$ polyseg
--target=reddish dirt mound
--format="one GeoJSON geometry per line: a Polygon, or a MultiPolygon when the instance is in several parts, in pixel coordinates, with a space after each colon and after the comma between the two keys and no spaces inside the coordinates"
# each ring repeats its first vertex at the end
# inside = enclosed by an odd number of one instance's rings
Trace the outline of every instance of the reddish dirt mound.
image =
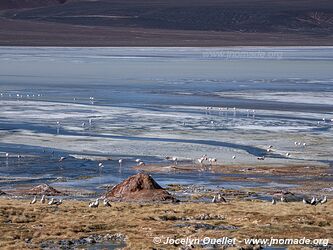
{"type": "Polygon", "coordinates": [[[53,196],[62,194],[61,192],[46,184],[41,184],[39,185],[34,187],[26,192],[26,194],[35,195],[48,195],[53,196]]]}
{"type": "Polygon", "coordinates": [[[122,182],[117,185],[111,190],[107,192],[105,196],[112,201],[137,201],[141,202],[141,201],[145,202],[152,201],[170,201],[175,203],[176,199],[159,185],[155,181],[152,177],[146,174],[142,173],[138,173],[138,174],[131,176],[122,182]]]}

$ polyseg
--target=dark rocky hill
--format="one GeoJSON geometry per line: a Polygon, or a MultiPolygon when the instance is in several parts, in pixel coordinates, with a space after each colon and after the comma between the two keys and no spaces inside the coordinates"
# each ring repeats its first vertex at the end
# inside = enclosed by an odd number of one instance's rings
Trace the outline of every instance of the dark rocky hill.
{"type": "MultiPolygon", "coordinates": [[[[0,12],[0,39],[0,43],[10,43],[15,34],[1,22],[10,21],[10,26],[14,26],[14,30],[18,29],[23,30],[22,26],[32,26],[27,38],[24,34],[24,39],[15,41],[15,44],[23,44],[29,40],[36,44],[50,45],[49,40],[55,39],[53,45],[63,44],[58,37],[52,37],[59,32],[79,27],[76,41],[72,41],[72,45],[83,45],[89,42],[81,40],[89,28],[90,36],[89,45],[132,45],[133,39],[140,40],[133,45],[163,45],[178,46],[185,45],[189,46],[198,45],[206,46],[229,45],[333,45],[333,2],[329,0],[192,0],[97,0],[93,1],[83,0],[28,0],[24,1],[14,0],[6,0],[0,2],[0,9],[7,9],[0,12]],[[53,33],[48,32],[41,34],[38,30],[40,25],[51,24],[53,33]],[[113,32],[120,29],[123,36],[120,42],[113,32]],[[99,36],[106,36],[108,40],[102,41],[99,36]],[[94,32],[98,33],[98,38],[94,39],[94,32]],[[36,35],[40,36],[44,35],[46,42],[36,35]],[[101,29],[101,33],[96,32],[97,29],[101,29]],[[162,33],[169,33],[167,37],[162,33]],[[122,44],[123,39],[128,42],[122,44]]],[[[63,45],[71,41],[66,40],[63,45]]],[[[16,36],[18,40],[21,36],[16,36]]]]}
{"type": "Polygon", "coordinates": [[[33,8],[51,5],[60,4],[64,3],[68,0],[1,0],[0,3],[0,10],[9,9],[14,9],[29,8],[33,8]]]}

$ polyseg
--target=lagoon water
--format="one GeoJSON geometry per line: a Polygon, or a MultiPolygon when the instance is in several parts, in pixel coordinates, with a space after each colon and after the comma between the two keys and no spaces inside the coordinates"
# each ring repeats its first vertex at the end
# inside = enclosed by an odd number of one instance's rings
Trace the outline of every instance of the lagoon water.
{"type": "MultiPolygon", "coordinates": [[[[220,164],[250,165],[259,164],[257,156],[265,156],[264,164],[291,164],[332,165],[333,157],[331,151],[333,144],[333,47],[219,48],[58,48],[0,47],[0,188],[11,188],[54,180],[54,186],[93,190],[99,190],[104,184],[113,184],[136,172],[132,168],[135,164],[134,160],[140,158],[148,164],[172,164],[165,157],[176,156],[180,163],[191,163],[204,154],[216,158],[220,164]],[[274,153],[266,153],[268,145],[274,145],[274,153]],[[117,163],[120,158],[125,159],[121,166],[117,163]],[[102,161],[105,166],[101,169],[97,164],[102,161]],[[68,158],[62,162],[57,161],[63,156],[68,158]],[[300,146],[295,145],[294,141],[301,142],[300,146]],[[292,156],[286,157],[288,151],[292,156]]],[[[220,182],[221,175],[208,172],[195,174],[176,173],[152,174],[163,185],[174,183],[197,184],[235,188],[259,184],[220,182]]],[[[273,179],[271,185],[277,185],[273,179]]]]}

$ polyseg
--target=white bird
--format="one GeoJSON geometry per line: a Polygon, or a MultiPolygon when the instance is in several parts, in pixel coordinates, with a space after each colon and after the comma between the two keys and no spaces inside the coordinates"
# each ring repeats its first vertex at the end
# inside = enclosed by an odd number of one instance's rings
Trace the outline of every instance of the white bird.
{"type": "Polygon", "coordinates": [[[33,197],[35,198],[29,203],[31,204],[35,204],[37,201],[37,196],[33,197]]]}
{"type": "Polygon", "coordinates": [[[232,159],[236,159],[236,156],[234,155],[233,154],[232,159]]]}
{"type": "Polygon", "coordinates": [[[319,202],[322,204],[326,203],[327,201],[327,197],[325,195],[324,198],[319,202]]]}
{"type": "Polygon", "coordinates": [[[89,205],[90,208],[97,208],[99,205],[99,199],[95,199],[97,200],[95,202],[91,202],[89,205]]]}
{"type": "Polygon", "coordinates": [[[118,161],[120,165],[122,164],[123,160],[124,159],[119,159],[118,161]]]}
{"type": "Polygon", "coordinates": [[[200,164],[202,164],[204,160],[204,158],[201,158],[197,159],[200,164]]]}
{"type": "Polygon", "coordinates": [[[281,202],[287,202],[286,198],[283,196],[281,196],[281,202]]]}
{"type": "Polygon", "coordinates": [[[141,158],[140,160],[139,158],[134,161],[138,163],[141,162],[141,158]]]}
{"type": "Polygon", "coordinates": [[[40,201],[43,205],[46,201],[45,196],[46,195],[43,195],[40,201]]]}
{"type": "Polygon", "coordinates": [[[269,145],[268,148],[273,148],[273,146],[271,145],[269,145]]]}
{"type": "Polygon", "coordinates": [[[48,203],[48,205],[53,205],[55,201],[55,199],[53,197],[48,203]]]}
{"type": "Polygon", "coordinates": [[[102,162],[101,162],[97,165],[101,168],[105,167],[104,166],[102,162]]]}
{"type": "Polygon", "coordinates": [[[257,157],[257,160],[264,160],[266,158],[263,156],[261,157],[257,157]]]}
{"type": "Polygon", "coordinates": [[[298,145],[298,142],[295,141],[294,144],[297,145],[298,145]]]}
{"type": "Polygon", "coordinates": [[[311,205],[316,205],[317,201],[318,200],[314,197],[313,196],[310,202],[311,205]]]}
{"type": "Polygon", "coordinates": [[[217,197],[216,201],[218,202],[222,202],[226,203],[226,202],[225,198],[220,195],[222,194],[218,194],[217,197]]]}
{"type": "Polygon", "coordinates": [[[59,200],[57,200],[53,203],[58,206],[62,204],[63,202],[63,200],[61,199],[59,200]]]}
{"type": "Polygon", "coordinates": [[[273,152],[274,151],[270,148],[269,148],[265,151],[269,152],[273,152]]]}
{"type": "Polygon", "coordinates": [[[304,198],[303,199],[303,204],[311,204],[311,202],[310,202],[304,198]]]}
{"type": "Polygon", "coordinates": [[[178,162],[176,161],[178,160],[177,157],[172,157],[172,159],[175,163],[176,166],[178,162]]]}
{"type": "Polygon", "coordinates": [[[111,207],[111,206],[110,202],[106,199],[103,200],[103,205],[106,207],[111,207]]]}
{"type": "Polygon", "coordinates": [[[289,151],[288,153],[287,151],[286,156],[289,157],[290,155],[289,151]]]}
{"type": "Polygon", "coordinates": [[[212,201],[212,203],[216,203],[216,196],[214,194],[212,201]]]}
{"type": "Polygon", "coordinates": [[[145,166],[145,163],[141,161],[142,162],[139,162],[138,166],[145,166]]]}
{"type": "Polygon", "coordinates": [[[308,144],[304,143],[303,142],[303,146],[306,146],[308,144]]]}
{"type": "Polygon", "coordinates": [[[9,153],[8,153],[5,154],[7,159],[9,157],[9,153]]]}
{"type": "Polygon", "coordinates": [[[276,204],[276,200],[273,198],[271,203],[274,205],[276,204]]]}
{"type": "Polygon", "coordinates": [[[210,161],[211,165],[212,164],[217,162],[217,159],[215,158],[211,158],[210,161]]]}
{"type": "Polygon", "coordinates": [[[60,157],[59,162],[61,162],[65,160],[67,158],[65,157],[60,157]]]}

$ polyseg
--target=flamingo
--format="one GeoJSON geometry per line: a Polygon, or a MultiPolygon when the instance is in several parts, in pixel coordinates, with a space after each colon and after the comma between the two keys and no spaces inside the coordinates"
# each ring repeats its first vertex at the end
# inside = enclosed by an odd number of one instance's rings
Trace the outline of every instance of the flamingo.
{"type": "Polygon", "coordinates": [[[177,157],[172,157],[172,159],[175,163],[176,166],[178,162],[176,161],[178,160],[177,157]]]}
{"type": "Polygon", "coordinates": [[[139,158],[134,161],[137,163],[141,162],[141,158],[140,160],[139,158]]]}
{"type": "Polygon", "coordinates": [[[214,162],[215,164],[217,161],[217,159],[215,158],[209,158],[209,161],[212,166],[214,162]]]}
{"type": "Polygon", "coordinates": [[[139,162],[138,166],[145,166],[145,163],[141,161],[142,162],[139,162]]]}
{"type": "Polygon", "coordinates": [[[65,160],[67,158],[65,157],[60,157],[59,162],[61,162],[65,160]]]}
{"type": "Polygon", "coordinates": [[[203,157],[198,159],[197,159],[200,164],[203,164],[204,158],[203,157]]]}

